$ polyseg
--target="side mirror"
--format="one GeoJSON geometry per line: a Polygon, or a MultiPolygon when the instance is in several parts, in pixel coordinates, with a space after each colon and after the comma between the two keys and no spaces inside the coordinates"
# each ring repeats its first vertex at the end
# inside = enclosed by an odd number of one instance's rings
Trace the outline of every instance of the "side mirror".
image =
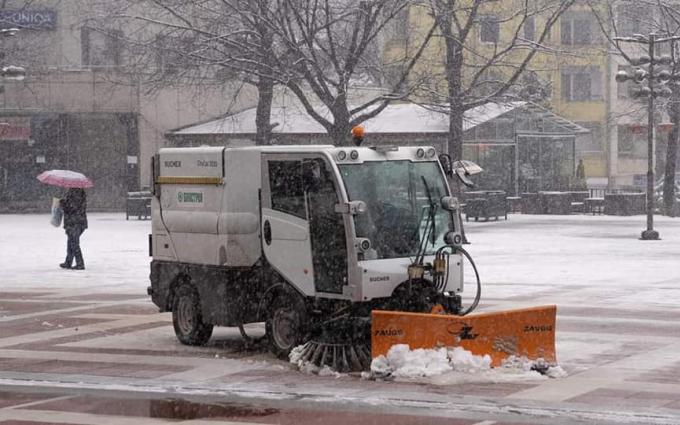
{"type": "Polygon", "coordinates": [[[367,206],[365,202],[361,201],[351,201],[346,203],[341,203],[335,204],[335,212],[337,213],[357,215],[364,214],[367,210],[367,206]]]}
{"type": "Polygon", "coordinates": [[[446,176],[450,177],[453,175],[453,171],[451,157],[447,154],[440,154],[439,157],[439,161],[442,168],[446,176]]]}
{"type": "Polygon", "coordinates": [[[473,188],[474,186],[474,182],[469,178],[469,174],[468,174],[463,170],[459,169],[455,171],[455,174],[458,178],[465,186],[469,188],[473,188]]]}

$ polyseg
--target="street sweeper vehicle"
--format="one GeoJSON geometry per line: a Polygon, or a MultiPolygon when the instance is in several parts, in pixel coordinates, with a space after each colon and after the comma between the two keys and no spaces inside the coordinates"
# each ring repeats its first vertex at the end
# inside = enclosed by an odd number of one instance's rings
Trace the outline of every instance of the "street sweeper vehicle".
{"type": "Polygon", "coordinates": [[[210,338],[214,326],[239,327],[245,338],[244,324],[264,321],[268,344],[276,355],[285,358],[296,346],[303,359],[341,371],[368,369],[372,358],[386,353],[393,344],[408,344],[412,349],[460,345],[475,354],[489,354],[495,366],[510,354],[555,363],[555,306],[469,315],[479,302],[480,284],[476,268],[476,294],[469,306],[462,305],[464,262],[475,263],[462,245],[458,200],[452,196],[446,179],[452,168],[446,156],[438,157],[433,147],[343,147],[311,145],[293,146],[162,148],[152,161],[152,233],[148,244],[152,258],[149,294],[161,311],[170,311],[176,336],[185,345],[204,345],[210,338]]]}

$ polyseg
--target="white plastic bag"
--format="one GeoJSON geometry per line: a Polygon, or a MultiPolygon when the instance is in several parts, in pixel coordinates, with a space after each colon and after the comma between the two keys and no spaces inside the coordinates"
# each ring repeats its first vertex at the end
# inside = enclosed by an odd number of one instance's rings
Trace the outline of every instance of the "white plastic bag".
{"type": "Polygon", "coordinates": [[[63,211],[59,204],[60,199],[53,196],[51,211],[51,218],[50,223],[55,227],[59,227],[61,224],[63,216],[63,211]]]}

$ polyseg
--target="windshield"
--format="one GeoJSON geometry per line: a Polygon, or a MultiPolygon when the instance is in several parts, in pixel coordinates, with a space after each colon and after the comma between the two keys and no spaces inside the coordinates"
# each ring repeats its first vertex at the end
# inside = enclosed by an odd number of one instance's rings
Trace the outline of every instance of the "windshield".
{"type": "Polygon", "coordinates": [[[345,164],[339,166],[350,200],[361,200],[367,204],[367,213],[355,216],[356,237],[370,239],[372,249],[364,254],[364,259],[380,259],[416,256],[421,241],[428,235],[426,254],[432,254],[444,244],[443,235],[452,228],[451,214],[440,206],[441,197],[447,195],[442,174],[436,162],[412,162],[406,161],[395,161],[366,162],[361,164],[345,164]],[[431,208],[428,196],[428,188],[435,208],[431,208]],[[429,217],[434,210],[434,229],[429,217]]]}

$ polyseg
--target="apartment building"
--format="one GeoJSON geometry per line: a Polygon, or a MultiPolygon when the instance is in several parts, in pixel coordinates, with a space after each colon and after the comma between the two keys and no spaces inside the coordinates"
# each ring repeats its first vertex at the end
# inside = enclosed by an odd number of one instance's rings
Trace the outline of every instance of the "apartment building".
{"type": "MultiPolygon", "coordinates": [[[[118,36],[133,28],[116,27],[106,31],[88,25],[88,13],[93,12],[88,1],[35,0],[30,2],[6,2],[5,8],[0,10],[0,28],[21,28],[15,37],[0,39],[3,65],[18,65],[27,68],[27,77],[21,82],[3,82],[0,98],[0,211],[44,210],[48,204],[50,196],[60,191],[41,184],[34,177],[46,169],[70,169],[83,172],[94,181],[95,187],[89,191],[89,206],[94,209],[120,209],[124,207],[125,193],[148,186],[149,159],[164,143],[164,135],[167,130],[214,117],[251,105],[254,100],[250,91],[234,80],[218,84],[157,86],[152,90],[142,78],[132,78],[122,71],[131,57],[118,36]]],[[[167,58],[158,57],[158,66],[167,65],[167,58]]]]}
{"type": "MultiPolygon", "coordinates": [[[[590,134],[578,136],[575,148],[576,161],[583,160],[590,185],[614,188],[637,184],[646,172],[647,154],[645,104],[631,97],[632,84],[618,84],[615,80],[616,72],[627,67],[624,60],[610,45],[602,29],[612,32],[612,21],[620,35],[649,32],[652,15],[650,8],[633,1],[620,0],[612,3],[615,16],[609,18],[603,1],[602,20],[598,19],[586,2],[578,2],[561,15],[541,44],[541,49],[533,58],[526,74],[534,79],[543,95],[538,102],[560,116],[590,130],[590,134]]],[[[507,46],[515,37],[523,43],[536,43],[545,24],[549,10],[529,17],[520,27],[517,22],[521,14],[513,15],[512,11],[523,6],[524,2],[509,1],[487,1],[481,8],[475,25],[463,48],[471,69],[477,63],[482,63],[481,57],[491,55],[507,46]]],[[[402,55],[414,38],[420,37],[432,22],[426,6],[413,7],[401,17],[392,37],[385,43],[386,57],[402,55]]],[[[443,79],[444,47],[442,37],[435,37],[424,54],[423,64],[433,76],[443,79]]],[[[659,171],[667,136],[671,127],[665,114],[659,113],[656,119],[657,169],[659,171]]],[[[494,66],[486,72],[485,78],[492,82],[495,77],[511,70],[513,66],[494,66]]],[[[440,81],[430,87],[441,92],[447,91],[445,83],[440,81]]],[[[631,46],[631,54],[642,54],[631,46]]],[[[521,59],[523,53],[519,49],[516,58],[521,59]]],[[[513,55],[509,55],[507,62],[512,62],[513,55]]]]}

